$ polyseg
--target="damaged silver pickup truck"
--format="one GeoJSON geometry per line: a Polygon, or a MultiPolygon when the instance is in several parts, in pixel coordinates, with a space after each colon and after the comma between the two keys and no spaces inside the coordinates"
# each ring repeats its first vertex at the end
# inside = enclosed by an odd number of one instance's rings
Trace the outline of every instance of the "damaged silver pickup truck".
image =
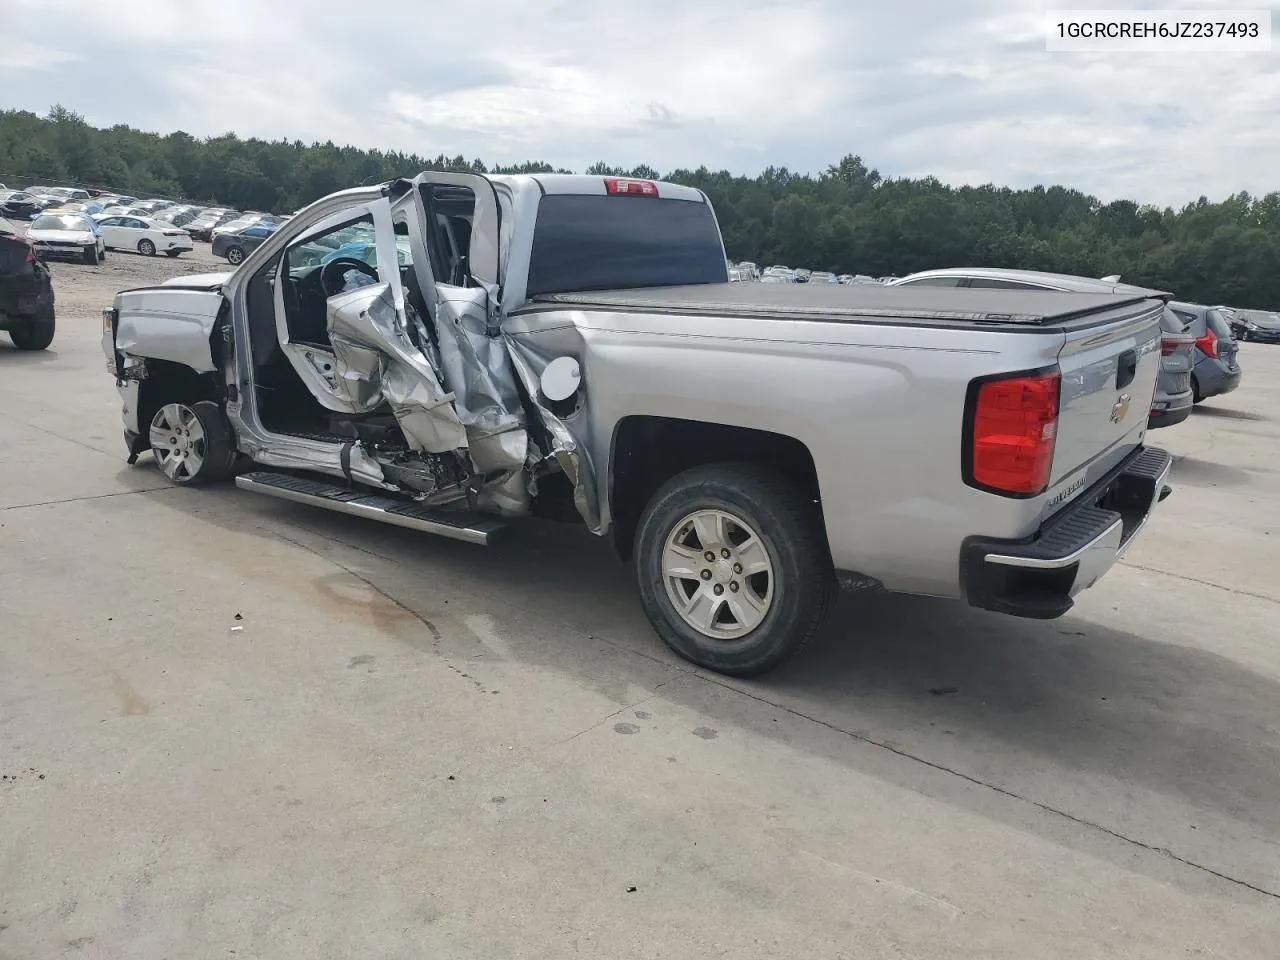
{"type": "Polygon", "coordinates": [[[905,287],[730,284],[717,221],[704,193],[670,183],[584,176],[491,176],[425,173],[413,179],[334,194],[299,212],[230,274],[178,278],[160,286],[123,291],[104,315],[104,349],[121,395],[130,463],[146,450],[174,483],[197,484],[233,476],[245,490],[481,544],[521,516],[569,517],[611,540],[634,566],[643,608],[659,635],[681,656],[717,671],[744,676],[774,667],[816,634],[838,583],[962,599],[975,606],[1024,617],[1058,617],[1119,558],[1165,495],[1171,458],[1143,443],[1160,361],[1160,300],[1128,295],[905,287]]]}

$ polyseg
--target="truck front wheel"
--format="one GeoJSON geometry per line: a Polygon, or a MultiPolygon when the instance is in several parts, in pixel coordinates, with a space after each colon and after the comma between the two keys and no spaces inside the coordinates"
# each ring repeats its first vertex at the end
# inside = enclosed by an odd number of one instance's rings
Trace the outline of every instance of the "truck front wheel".
{"type": "Polygon", "coordinates": [[[170,480],[181,485],[199,485],[224,479],[231,474],[236,462],[236,451],[231,427],[217,404],[209,400],[189,404],[173,402],[162,405],[152,418],[149,429],[149,442],[157,465],[170,480]]]}
{"type": "Polygon", "coordinates": [[[635,564],[642,607],[657,632],[676,653],[693,663],[728,675],[747,676],[767,672],[804,647],[820,628],[834,592],[834,578],[816,503],[788,478],[752,464],[721,463],[690,469],[669,480],[651,499],[640,518],[635,544],[635,564]]]}

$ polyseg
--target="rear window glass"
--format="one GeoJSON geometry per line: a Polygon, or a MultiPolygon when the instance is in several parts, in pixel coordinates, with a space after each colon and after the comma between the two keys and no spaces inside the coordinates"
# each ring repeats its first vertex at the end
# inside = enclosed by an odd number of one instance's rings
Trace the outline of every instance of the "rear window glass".
{"type": "Polygon", "coordinates": [[[1208,313],[1208,324],[1217,336],[1226,339],[1231,339],[1233,337],[1229,323],[1223,314],[1217,310],[1210,310],[1208,313]]]}
{"type": "Polygon", "coordinates": [[[529,297],[564,292],[727,282],[728,274],[719,232],[710,206],[706,203],[648,197],[579,195],[547,195],[540,201],[533,240],[527,289],[529,297]]]}

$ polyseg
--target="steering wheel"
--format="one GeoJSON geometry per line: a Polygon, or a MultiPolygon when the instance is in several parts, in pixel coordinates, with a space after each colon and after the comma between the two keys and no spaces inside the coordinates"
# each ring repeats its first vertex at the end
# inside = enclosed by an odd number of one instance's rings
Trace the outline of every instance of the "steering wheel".
{"type": "Polygon", "coordinates": [[[376,281],[380,279],[377,269],[373,266],[361,260],[351,257],[339,257],[328,262],[322,267],[320,275],[320,285],[326,297],[330,297],[342,292],[344,282],[343,278],[347,270],[354,269],[370,277],[376,281]]]}

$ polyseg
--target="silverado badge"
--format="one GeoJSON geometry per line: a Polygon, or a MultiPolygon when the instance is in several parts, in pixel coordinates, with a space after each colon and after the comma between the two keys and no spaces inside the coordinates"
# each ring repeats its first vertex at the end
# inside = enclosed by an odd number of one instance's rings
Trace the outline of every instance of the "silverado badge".
{"type": "Polygon", "coordinates": [[[1122,394],[1116,401],[1111,410],[1110,419],[1113,424],[1118,424],[1123,420],[1127,413],[1129,408],[1131,398],[1129,394],[1122,394]]]}

